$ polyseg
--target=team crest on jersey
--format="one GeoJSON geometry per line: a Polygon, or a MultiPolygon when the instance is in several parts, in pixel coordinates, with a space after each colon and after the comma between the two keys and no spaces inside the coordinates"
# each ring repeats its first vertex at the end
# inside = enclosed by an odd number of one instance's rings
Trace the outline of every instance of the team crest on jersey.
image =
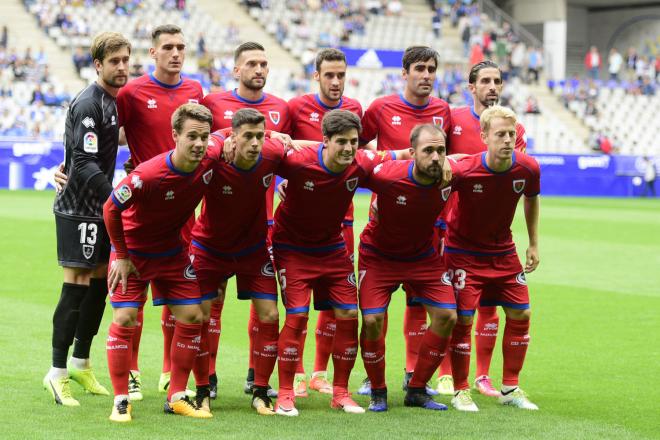
{"type": "Polygon", "coordinates": [[[193,264],[191,264],[187,266],[184,271],[184,277],[187,279],[191,280],[195,280],[197,279],[196,274],[192,265],[193,264]]]}
{"type": "Polygon", "coordinates": [[[353,177],[355,178],[348,179],[346,182],[346,187],[349,192],[351,192],[355,190],[358,185],[358,177],[353,177]]]}
{"type": "Polygon", "coordinates": [[[114,193],[115,198],[122,204],[126,203],[132,196],[132,192],[129,186],[125,184],[115,190],[114,193]]]}
{"type": "Polygon", "coordinates": [[[82,121],[82,125],[89,129],[89,128],[93,128],[95,127],[95,123],[93,119],[91,117],[87,116],[82,121]]]}
{"type": "Polygon", "coordinates": [[[262,266],[261,270],[261,274],[268,277],[274,277],[275,273],[274,268],[272,262],[268,262],[262,266]]]}
{"type": "Polygon", "coordinates": [[[444,188],[441,190],[441,194],[443,201],[447,201],[450,195],[451,191],[451,186],[447,186],[449,187],[444,188]]]}
{"type": "Polygon", "coordinates": [[[83,256],[87,259],[89,260],[93,255],[94,253],[94,246],[92,245],[85,244],[83,245],[82,246],[83,256]]]}
{"type": "Polygon", "coordinates": [[[273,173],[269,173],[262,178],[262,182],[264,186],[264,187],[269,188],[273,180],[274,175],[273,173]]]}
{"type": "Polygon", "coordinates": [[[347,279],[348,283],[353,286],[357,286],[355,273],[351,272],[348,276],[347,279]]]}
{"type": "Polygon", "coordinates": [[[440,116],[436,116],[432,117],[433,124],[441,127],[442,129],[444,126],[444,118],[440,116]]]}
{"type": "Polygon", "coordinates": [[[95,132],[88,132],[84,134],[83,141],[83,148],[85,152],[90,153],[98,153],[98,138],[95,132]]]}
{"type": "Polygon", "coordinates": [[[449,272],[447,271],[448,272],[444,272],[441,279],[442,283],[449,286],[452,286],[452,281],[449,272]]]}
{"type": "Polygon", "coordinates": [[[526,277],[524,272],[520,272],[516,277],[516,282],[522,285],[527,285],[526,277]]]}
{"type": "Polygon", "coordinates": [[[203,174],[202,178],[204,183],[208,185],[210,182],[212,178],[213,174],[213,169],[207,171],[207,172],[203,174]]]}
{"type": "Polygon", "coordinates": [[[279,124],[280,120],[280,112],[278,111],[269,111],[268,114],[270,119],[275,125],[279,124]]]}
{"type": "Polygon", "coordinates": [[[513,189],[516,193],[520,193],[524,190],[525,184],[526,183],[525,179],[519,179],[513,181],[513,189]]]}

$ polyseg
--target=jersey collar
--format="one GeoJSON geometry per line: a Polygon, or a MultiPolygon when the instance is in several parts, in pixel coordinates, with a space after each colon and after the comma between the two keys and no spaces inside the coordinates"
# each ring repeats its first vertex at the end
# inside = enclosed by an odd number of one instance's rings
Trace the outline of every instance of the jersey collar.
{"type": "Polygon", "coordinates": [[[411,162],[408,168],[408,176],[409,180],[413,182],[416,185],[422,187],[430,187],[434,185],[436,183],[427,184],[423,184],[417,181],[414,177],[413,173],[414,165],[414,161],[411,161],[411,162]]]}
{"type": "Polygon", "coordinates": [[[321,167],[328,173],[332,175],[337,176],[343,173],[344,172],[339,172],[339,173],[331,171],[328,167],[324,164],[322,154],[323,149],[326,148],[324,144],[320,142],[318,149],[318,161],[321,167]]]}
{"type": "Polygon", "coordinates": [[[169,169],[176,174],[183,176],[188,176],[192,175],[195,171],[189,172],[185,172],[176,168],[173,163],[171,159],[171,157],[174,151],[172,150],[166,157],[166,162],[169,169]]]}
{"type": "Polygon", "coordinates": [[[238,167],[237,167],[232,161],[231,166],[238,171],[244,173],[250,173],[254,171],[258,166],[260,163],[262,159],[262,155],[261,152],[255,164],[250,168],[248,169],[242,169],[238,167]]]}
{"type": "Polygon", "coordinates": [[[402,93],[398,95],[401,101],[406,105],[416,110],[418,110],[425,109],[431,102],[432,97],[429,97],[429,102],[426,104],[421,106],[415,105],[411,103],[405,99],[402,93]]]}
{"type": "Polygon", "coordinates": [[[485,169],[489,172],[493,174],[504,174],[509,172],[514,166],[516,162],[516,157],[515,150],[512,155],[512,162],[511,166],[507,170],[501,171],[496,171],[489,168],[487,164],[486,159],[487,152],[482,153],[482,164],[485,169]]]}
{"type": "Polygon", "coordinates": [[[150,73],[149,76],[150,80],[160,86],[169,89],[174,89],[179,87],[183,82],[183,78],[181,77],[179,82],[176,84],[171,85],[169,84],[164,83],[158,80],[153,73],[150,73]]]}
{"type": "Polygon", "coordinates": [[[245,103],[254,105],[262,103],[266,98],[266,93],[263,93],[261,98],[257,100],[249,100],[238,95],[237,89],[232,90],[232,96],[233,96],[240,101],[245,103]]]}
{"type": "Polygon", "coordinates": [[[480,120],[480,116],[475,112],[474,106],[470,106],[469,108],[472,115],[476,120],[480,120]]]}
{"type": "Polygon", "coordinates": [[[341,97],[338,105],[334,106],[328,106],[321,101],[319,94],[315,94],[314,97],[317,102],[319,105],[327,110],[332,110],[341,108],[343,104],[343,97],[341,97]]]}

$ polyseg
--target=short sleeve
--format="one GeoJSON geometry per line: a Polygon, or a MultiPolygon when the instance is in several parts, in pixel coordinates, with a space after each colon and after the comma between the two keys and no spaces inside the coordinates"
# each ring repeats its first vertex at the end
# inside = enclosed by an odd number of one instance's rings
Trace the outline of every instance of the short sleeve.
{"type": "Polygon", "coordinates": [[[381,108],[381,105],[377,105],[378,101],[373,102],[364,114],[362,118],[362,131],[360,135],[360,144],[366,144],[370,142],[376,138],[378,130],[378,118],[379,108],[381,108]]]}
{"type": "Polygon", "coordinates": [[[142,197],[147,190],[147,186],[142,177],[142,171],[139,166],[137,169],[120,181],[120,182],[113,190],[110,197],[115,206],[121,210],[126,210],[142,197]]]}
{"type": "Polygon", "coordinates": [[[527,197],[533,197],[539,195],[541,190],[540,183],[540,167],[538,163],[535,159],[530,157],[531,166],[529,167],[531,171],[531,175],[529,183],[525,185],[524,194],[527,197]]]}

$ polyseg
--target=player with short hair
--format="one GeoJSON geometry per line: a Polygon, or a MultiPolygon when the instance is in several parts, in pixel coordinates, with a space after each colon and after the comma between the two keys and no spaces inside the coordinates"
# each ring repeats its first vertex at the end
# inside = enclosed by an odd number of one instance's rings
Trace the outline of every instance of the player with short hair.
{"type": "MultiPolygon", "coordinates": [[[[199,407],[189,400],[185,393],[188,377],[196,360],[203,365],[199,369],[203,379],[208,377],[208,358],[199,361],[198,353],[203,350],[208,336],[202,333],[203,324],[207,319],[201,305],[202,301],[208,302],[217,295],[217,290],[207,296],[201,296],[185,242],[181,236],[181,230],[195,210],[213,177],[213,169],[219,158],[216,150],[206,151],[212,120],[211,112],[203,105],[188,103],[178,108],[172,116],[172,133],[176,146],[173,151],[161,154],[143,163],[119,183],[104,206],[104,217],[113,247],[108,277],[113,316],[107,342],[108,364],[115,395],[110,421],[127,422],[132,420],[128,383],[133,337],[137,323],[138,308],[146,301],[144,290],[150,283],[154,305],[167,304],[176,317],[175,328],[171,346],[171,378],[165,412],[197,418],[212,418],[208,402],[199,402],[199,407]]],[[[205,393],[198,387],[198,397],[208,397],[208,386],[205,393]]]]}
{"type": "MultiPolygon", "coordinates": [[[[323,116],[329,111],[336,109],[341,109],[350,111],[362,118],[362,105],[356,100],[343,95],[346,78],[347,63],[344,53],[337,49],[329,48],[319,51],[316,57],[313,77],[319,84],[319,92],[315,94],[308,94],[293,98],[288,102],[292,131],[291,135],[293,139],[315,140],[321,142],[323,138],[321,123],[323,116]]],[[[332,394],[332,385],[327,379],[327,365],[331,354],[335,328],[334,313],[330,310],[319,311],[316,329],[316,349],[313,373],[309,385],[311,389],[327,394],[332,394]]],[[[346,243],[347,250],[352,257],[354,250],[353,219],[353,203],[351,203],[342,224],[342,234],[346,243]]],[[[306,396],[306,379],[301,355],[301,362],[294,378],[294,388],[297,397],[306,396]]],[[[305,333],[300,348],[304,348],[305,333]]]]}
{"type": "MultiPolygon", "coordinates": [[[[387,150],[408,146],[410,132],[417,124],[430,123],[435,124],[445,130],[450,126],[450,108],[444,100],[431,96],[438,66],[438,54],[434,49],[424,46],[411,46],[406,49],[402,61],[402,76],[406,86],[403,93],[386,96],[374,100],[365,113],[362,121],[364,126],[360,139],[361,144],[365,144],[377,137],[377,150],[387,150]]],[[[407,302],[404,318],[404,335],[406,346],[406,364],[403,388],[406,389],[417,358],[417,351],[427,326],[426,312],[422,306],[407,302]]],[[[370,394],[368,378],[365,381],[357,394],[370,394]]],[[[404,284],[408,299],[415,294],[404,284]]],[[[435,393],[430,387],[429,393],[435,393]]]]}
{"type": "Polygon", "coordinates": [[[494,105],[480,114],[481,139],[487,146],[486,152],[469,156],[459,161],[453,172],[452,191],[458,194],[458,200],[449,217],[445,248],[447,266],[457,294],[458,321],[453,331],[450,350],[455,391],[451,404],[460,411],[479,411],[471,397],[468,380],[471,345],[471,330],[474,313],[480,301],[502,306],[507,317],[503,338],[503,376],[500,403],[532,410],[538,409],[518,386],[518,379],[529,343],[529,295],[525,274],[534,271],[539,264],[538,237],[540,167],[533,158],[515,152],[516,136],[516,114],[508,108],[494,105]],[[519,199],[524,195],[525,216],[529,240],[524,269],[518,258],[510,229],[519,199]]]}
{"type": "MultiPolygon", "coordinates": [[[[229,128],[234,114],[241,108],[254,108],[266,117],[266,129],[285,134],[290,134],[291,128],[287,102],[271,94],[267,94],[263,91],[269,71],[268,61],[264,47],[260,44],[255,42],[244,42],[234,50],[234,66],[233,70],[234,78],[238,80],[238,88],[230,91],[208,94],[201,103],[210,109],[214,117],[213,131],[229,128]]],[[[258,318],[256,311],[251,306],[248,324],[248,334],[250,339],[249,360],[249,366],[244,391],[251,395],[254,378],[253,348],[254,332],[258,318]]],[[[266,195],[267,211],[267,222],[272,229],[273,221],[273,202],[275,183],[274,179],[266,195]]],[[[220,295],[213,305],[210,318],[219,323],[224,299],[224,295],[220,295]]],[[[210,346],[212,360],[216,359],[213,353],[217,352],[219,333],[211,333],[210,346]]],[[[215,374],[215,362],[211,362],[211,370],[212,378],[215,374]]]]}
{"type": "MultiPolygon", "coordinates": [[[[473,154],[486,151],[487,147],[481,139],[479,119],[484,110],[498,103],[503,87],[501,71],[497,64],[489,60],[485,60],[471,67],[468,78],[468,86],[473,98],[473,106],[451,108],[451,125],[448,129],[448,151],[452,154],[473,154]]],[[[499,396],[500,392],[493,387],[489,374],[490,363],[497,337],[499,322],[497,307],[482,301],[478,308],[475,335],[476,369],[476,376],[474,386],[480,393],[489,396],[499,396]]],[[[441,394],[450,395],[454,394],[450,360],[447,356],[439,368],[437,389],[441,394]]],[[[517,121],[516,126],[516,138],[515,151],[524,153],[526,149],[526,137],[524,127],[517,121]]],[[[455,197],[451,197],[445,215],[449,215],[451,208],[455,203],[455,197]]]]}
{"type": "Polygon", "coordinates": [[[445,356],[456,319],[456,304],[451,282],[446,276],[446,269],[436,242],[435,223],[450,196],[451,186],[443,187],[443,168],[446,152],[444,131],[437,125],[423,124],[415,127],[410,134],[412,161],[395,161],[378,165],[365,186],[377,194],[377,214],[371,218],[360,237],[358,276],[360,307],[363,317],[363,329],[360,342],[363,361],[371,383],[371,399],[369,410],[379,412],[388,410],[385,376],[385,340],[383,330],[384,317],[393,292],[405,281],[415,293],[411,300],[425,307],[431,318],[431,322],[421,341],[419,353],[404,401],[404,405],[434,410],[447,410],[446,406],[434,401],[426,390],[426,384],[445,356]]]}
{"type": "Polygon", "coordinates": [[[58,260],[64,274],[61,295],[53,316],[52,365],[43,382],[44,387],[50,392],[55,402],[65,406],[79,406],[79,402],[71,394],[69,377],[83,386],[85,390],[94,394],[109,395],[108,391],[99,384],[92,371],[89,357],[91,342],[98,331],[105,307],[107,263],[110,251],[110,245],[102,217],[103,204],[111,192],[118,146],[117,110],[115,100],[118,92],[127,82],[131,44],[122,34],[106,32],[94,36],[90,50],[98,78],[74,98],[67,113],[65,133],[65,159],[64,172],[70,176],[62,191],[56,195],[53,209],[56,225],[58,260]],[[68,349],[75,339],[73,355],[67,367],[68,349]]]}

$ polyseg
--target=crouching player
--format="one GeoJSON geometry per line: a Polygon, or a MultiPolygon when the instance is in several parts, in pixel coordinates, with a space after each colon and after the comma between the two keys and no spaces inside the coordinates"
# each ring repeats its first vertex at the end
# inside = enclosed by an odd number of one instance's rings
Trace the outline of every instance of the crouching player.
{"type": "Polygon", "coordinates": [[[434,239],[435,223],[450,195],[451,187],[442,187],[445,162],[445,135],[441,128],[431,123],[415,126],[410,135],[410,142],[413,161],[394,161],[378,165],[365,186],[377,194],[377,215],[373,216],[360,237],[358,274],[359,298],[364,328],[361,334],[361,349],[363,361],[371,383],[371,399],[369,410],[378,412],[388,410],[385,378],[385,339],[382,329],[385,314],[393,292],[404,282],[413,288],[415,295],[411,300],[425,307],[432,320],[422,339],[413,374],[403,403],[407,406],[421,407],[432,410],[447,410],[446,406],[434,401],[426,391],[426,384],[446,354],[452,329],[456,321],[456,304],[452,287],[434,239]]]}
{"type": "Polygon", "coordinates": [[[445,250],[446,261],[457,295],[458,321],[453,331],[450,350],[455,392],[452,404],[456,409],[464,411],[479,411],[470,395],[468,379],[471,347],[471,329],[475,310],[479,303],[502,306],[507,317],[503,338],[503,381],[499,401],[504,404],[532,410],[538,409],[518,386],[518,377],[523,365],[529,341],[529,321],[530,317],[529,296],[525,275],[535,270],[539,263],[538,236],[540,169],[536,161],[527,155],[514,153],[516,138],[516,115],[509,109],[499,106],[494,106],[485,110],[480,116],[481,138],[487,146],[486,152],[468,156],[459,161],[454,172],[452,190],[458,194],[458,201],[449,218],[445,250]],[[510,229],[519,199],[524,195],[525,217],[529,239],[524,270],[520,263],[510,229]]]}
{"type": "MultiPolygon", "coordinates": [[[[209,110],[199,104],[184,104],[172,114],[172,134],[176,144],[174,151],[161,154],[143,163],[119,183],[104,206],[104,217],[113,248],[108,278],[113,315],[107,342],[108,364],[115,395],[114,405],[110,420],[118,422],[131,421],[131,407],[128,397],[128,381],[132,349],[132,338],[136,329],[138,308],[144,304],[146,284],[151,283],[154,305],[167,305],[177,318],[171,346],[171,378],[165,412],[198,418],[212,418],[209,407],[199,408],[185,396],[185,390],[190,372],[206,340],[201,333],[203,320],[202,299],[192,266],[180,232],[201,200],[212,179],[213,169],[218,160],[217,151],[206,153],[212,120],[209,110]]],[[[196,363],[202,366],[200,377],[208,383],[208,356],[196,363]]]]}

